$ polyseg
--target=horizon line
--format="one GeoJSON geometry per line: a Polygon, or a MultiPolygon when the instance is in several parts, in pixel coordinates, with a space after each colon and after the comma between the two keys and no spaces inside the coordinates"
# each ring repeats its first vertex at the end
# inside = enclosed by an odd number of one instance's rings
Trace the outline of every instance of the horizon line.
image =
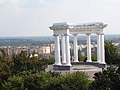
{"type": "MultiPolygon", "coordinates": [[[[0,38],[5,37],[52,37],[54,35],[47,35],[43,36],[0,36],[0,38]]],[[[120,34],[103,34],[106,35],[120,35],[120,34]]],[[[86,34],[81,34],[79,35],[84,36],[86,34]]],[[[93,35],[95,35],[94,33],[93,35]]]]}

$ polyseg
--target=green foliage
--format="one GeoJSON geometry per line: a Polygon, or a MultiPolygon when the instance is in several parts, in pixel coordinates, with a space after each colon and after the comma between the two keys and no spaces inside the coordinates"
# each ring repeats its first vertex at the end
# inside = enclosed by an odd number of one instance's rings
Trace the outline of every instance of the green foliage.
{"type": "Polygon", "coordinates": [[[80,61],[84,61],[86,57],[82,55],[81,55],[79,56],[78,57],[79,62],[80,61]]]}
{"type": "Polygon", "coordinates": [[[48,74],[44,72],[39,72],[34,74],[30,74],[26,76],[25,77],[25,85],[24,85],[26,89],[31,90],[43,90],[47,83],[49,83],[49,78],[50,78],[48,74]]]}
{"type": "Polygon", "coordinates": [[[19,76],[13,76],[11,77],[6,81],[3,83],[2,84],[2,90],[24,90],[24,78],[19,76]]]}
{"type": "Polygon", "coordinates": [[[89,85],[89,81],[87,75],[84,74],[86,73],[74,72],[76,73],[69,74],[65,76],[65,84],[63,88],[67,88],[66,87],[70,90],[88,90],[89,85]]]}
{"type": "MultiPolygon", "coordinates": [[[[86,57],[87,56],[80,55],[78,58],[79,61],[85,61],[86,57]]],[[[92,55],[92,59],[93,61],[97,61],[97,54],[93,54],[95,55],[92,55]]]]}
{"type": "Polygon", "coordinates": [[[7,80],[12,73],[13,67],[12,69],[13,64],[10,59],[9,59],[7,54],[2,50],[0,48],[0,89],[2,84],[2,83],[7,80]]]}
{"type": "Polygon", "coordinates": [[[2,90],[87,90],[89,89],[90,81],[88,79],[87,75],[83,74],[85,73],[77,72],[65,74],[64,75],[60,73],[54,72],[49,72],[47,73],[42,71],[42,72],[33,73],[29,73],[24,75],[19,76],[15,75],[16,76],[9,77],[9,79],[3,83],[2,84],[2,90]]]}
{"type": "Polygon", "coordinates": [[[106,41],[105,44],[105,59],[107,64],[119,64],[120,62],[120,54],[119,56],[117,47],[112,44],[112,42],[108,41],[106,41]]]}
{"type": "MultiPolygon", "coordinates": [[[[52,64],[54,60],[53,56],[50,57],[51,62],[50,60],[49,63],[47,59],[45,59],[37,57],[30,57],[27,52],[21,52],[20,54],[16,55],[14,55],[11,61],[7,61],[5,58],[2,59],[4,60],[0,61],[0,90],[88,90],[90,83],[87,76],[83,73],[77,72],[65,74],[63,74],[56,72],[46,72],[44,71],[48,64],[52,64]]],[[[8,56],[4,56],[2,57],[7,57],[8,56]]]]}
{"type": "Polygon", "coordinates": [[[11,73],[8,65],[4,63],[1,63],[0,61],[0,79],[5,79],[6,81],[6,79],[10,74],[11,73]]]}
{"type": "Polygon", "coordinates": [[[3,55],[1,56],[2,58],[0,62],[0,88],[3,82],[7,82],[6,83],[7,86],[9,83],[13,83],[9,81],[7,81],[10,77],[19,75],[20,76],[27,75],[25,74],[31,73],[35,73],[39,71],[44,71],[47,66],[47,60],[45,59],[41,59],[37,57],[32,57],[31,59],[27,52],[21,52],[20,54],[16,55],[13,56],[12,60],[6,60],[7,56],[3,55]]]}
{"type": "Polygon", "coordinates": [[[0,62],[0,86],[1,84],[5,79],[6,81],[11,74],[11,71],[9,67],[6,63],[0,62]]]}
{"type": "Polygon", "coordinates": [[[92,61],[97,61],[97,54],[93,54],[95,55],[92,55],[92,61]]]}
{"type": "Polygon", "coordinates": [[[54,55],[50,55],[49,58],[48,62],[49,66],[50,64],[54,64],[55,60],[55,59],[54,55]]]}
{"type": "Polygon", "coordinates": [[[90,83],[87,76],[83,73],[78,72],[74,72],[74,73],[69,74],[71,73],[69,73],[65,75],[63,75],[57,78],[53,78],[50,83],[50,84],[46,86],[45,90],[88,90],[89,86],[89,82],[90,83]]]}
{"type": "Polygon", "coordinates": [[[105,70],[103,70],[102,74],[101,72],[97,73],[96,72],[94,79],[95,77],[95,80],[92,84],[92,90],[119,90],[120,88],[120,74],[118,73],[118,69],[115,67],[109,67],[105,70]]]}
{"type": "Polygon", "coordinates": [[[14,67],[14,72],[15,74],[18,73],[25,71],[27,71],[36,72],[40,70],[44,70],[47,66],[47,60],[46,59],[42,59],[34,57],[30,58],[27,54],[28,53],[23,52],[13,57],[14,66],[13,69],[14,67]]]}

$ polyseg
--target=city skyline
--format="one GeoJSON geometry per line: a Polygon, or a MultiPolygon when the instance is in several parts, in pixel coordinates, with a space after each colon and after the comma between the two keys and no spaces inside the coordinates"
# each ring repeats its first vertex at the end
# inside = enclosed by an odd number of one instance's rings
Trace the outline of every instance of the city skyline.
{"type": "Polygon", "coordinates": [[[98,0],[100,1],[94,0],[53,0],[28,0],[0,0],[0,31],[1,29],[0,37],[13,36],[52,36],[52,32],[49,28],[49,26],[56,22],[66,22],[66,21],[70,23],[79,23],[98,22],[102,22],[108,24],[107,28],[103,31],[105,31],[105,34],[120,34],[119,31],[120,26],[119,23],[118,19],[120,15],[120,11],[118,11],[120,2],[119,0],[98,0]]]}

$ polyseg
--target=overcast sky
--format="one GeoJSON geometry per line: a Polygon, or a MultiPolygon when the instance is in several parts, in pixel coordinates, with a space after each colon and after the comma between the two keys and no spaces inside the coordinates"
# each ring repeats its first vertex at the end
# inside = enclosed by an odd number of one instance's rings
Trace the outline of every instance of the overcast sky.
{"type": "Polygon", "coordinates": [[[0,37],[13,36],[50,36],[52,35],[52,31],[49,28],[50,25],[57,22],[66,22],[66,21],[70,23],[79,23],[98,22],[102,22],[108,24],[108,25],[104,30],[106,35],[107,34],[120,34],[120,0],[0,0],[0,37]]]}

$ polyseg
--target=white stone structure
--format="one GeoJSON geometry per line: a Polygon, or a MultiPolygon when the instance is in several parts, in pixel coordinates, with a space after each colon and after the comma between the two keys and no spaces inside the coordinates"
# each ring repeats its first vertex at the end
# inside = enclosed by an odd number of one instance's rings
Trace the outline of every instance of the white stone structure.
{"type": "Polygon", "coordinates": [[[65,22],[63,23],[55,23],[50,27],[51,31],[52,29],[54,34],[55,40],[55,65],[62,65],[71,66],[70,53],[69,36],[71,34],[73,35],[74,41],[74,62],[78,62],[78,56],[77,39],[77,35],[80,34],[85,34],[87,37],[87,62],[92,62],[91,57],[91,37],[90,39],[91,34],[96,34],[97,36],[97,62],[103,64],[107,64],[105,63],[104,44],[104,38],[103,27],[104,29],[107,25],[108,24],[104,24],[100,22],[93,23],[89,23],[74,25],[69,24],[65,22]],[[62,45],[61,46],[62,53],[62,57],[61,59],[60,52],[60,38],[61,36],[61,41],[62,45]]]}

